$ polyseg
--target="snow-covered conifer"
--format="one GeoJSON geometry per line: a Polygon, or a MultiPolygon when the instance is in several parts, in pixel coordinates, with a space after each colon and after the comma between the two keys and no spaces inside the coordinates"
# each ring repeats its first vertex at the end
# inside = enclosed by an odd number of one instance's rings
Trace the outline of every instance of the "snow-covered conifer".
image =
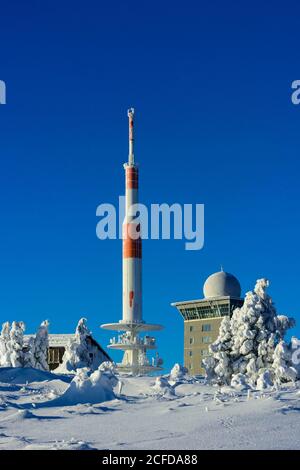
{"type": "Polygon", "coordinates": [[[20,322],[14,321],[11,326],[9,342],[8,340],[7,345],[7,354],[8,360],[12,368],[13,367],[23,367],[24,365],[23,337],[25,329],[25,325],[24,322],[20,322]]]}
{"type": "Polygon", "coordinates": [[[49,368],[47,360],[49,343],[48,338],[48,332],[49,322],[46,320],[41,323],[35,336],[33,341],[29,346],[29,352],[31,349],[32,355],[32,367],[41,370],[49,370],[49,368]]]}
{"type": "Polygon", "coordinates": [[[30,336],[25,346],[23,354],[23,367],[34,367],[34,336],[30,336]]]}
{"type": "Polygon", "coordinates": [[[287,330],[295,325],[294,319],[281,315],[277,315],[276,309],[272,300],[266,291],[269,284],[268,279],[259,279],[256,283],[254,290],[247,293],[242,307],[234,310],[231,318],[225,316],[221,323],[218,339],[210,346],[211,355],[203,360],[208,379],[221,384],[231,384],[240,388],[249,385],[262,389],[278,381],[296,380],[297,372],[291,363],[291,347],[284,342],[284,336],[287,330]]]}
{"type": "Polygon", "coordinates": [[[91,353],[88,341],[88,337],[90,337],[91,333],[87,326],[87,321],[85,318],[81,318],[78,323],[75,333],[74,339],[70,340],[70,341],[66,348],[63,358],[63,362],[60,368],[61,370],[72,371],[76,371],[77,369],[85,367],[90,368],[92,365],[92,359],[90,353],[91,353]]]}
{"type": "Polygon", "coordinates": [[[9,322],[5,322],[2,326],[2,330],[0,336],[0,367],[10,367],[11,365],[10,359],[8,351],[8,343],[10,339],[10,324],[9,322]]]}

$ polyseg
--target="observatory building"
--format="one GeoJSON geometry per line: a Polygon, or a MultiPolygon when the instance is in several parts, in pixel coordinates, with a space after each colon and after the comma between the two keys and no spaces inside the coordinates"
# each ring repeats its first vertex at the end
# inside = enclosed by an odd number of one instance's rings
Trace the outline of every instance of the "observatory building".
{"type": "Polygon", "coordinates": [[[231,316],[234,309],[243,305],[243,299],[241,299],[241,287],[239,282],[235,276],[222,270],[209,276],[206,280],[203,287],[204,299],[175,302],[170,305],[177,308],[184,320],[184,365],[192,375],[202,374],[205,372],[202,363],[203,358],[209,354],[209,346],[218,338],[220,324],[224,316],[231,316]]]}
{"type": "Polygon", "coordinates": [[[129,151],[128,162],[124,163],[125,175],[125,217],[123,223],[123,310],[122,320],[117,323],[103,324],[101,328],[112,330],[123,333],[111,339],[108,349],[124,351],[123,360],[117,365],[121,371],[134,374],[149,373],[161,369],[162,360],[157,356],[150,361],[147,355],[147,351],[156,349],[155,337],[147,336],[141,337],[140,334],[149,331],[160,330],[164,327],[154,324],[148,324],[143,320],[142,313],[142,239],[141,234],[142,228],[135,214],[134,207],[138,202],[139,173],[138,166],[135,162],[134,155],[134,111],[132,107],[128,110],[129,126],[129,151]]]}

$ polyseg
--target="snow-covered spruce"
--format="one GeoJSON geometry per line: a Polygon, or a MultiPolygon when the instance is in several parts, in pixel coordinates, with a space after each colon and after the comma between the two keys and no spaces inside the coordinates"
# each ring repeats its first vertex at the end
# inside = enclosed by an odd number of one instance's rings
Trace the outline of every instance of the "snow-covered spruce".
{"type": "Polygon", "coordinates": [[[91,333],[87,326],[87,321],[85,318],[81,318],[78,323],[76,329],[74,338],[70,340],[70,341],[66,348],[63,358],[62,363],[56,371],[60,373],[69,372],[76,372],[77,369],[84,368],[89,368],[95,370],[100,366],[101,360],[98,360],[94,355],[91,347],[89,341],[90,336],[91,338],[91,333]]]}
{"type": "Polygon", "coordinates": [[[254,290],[247,293],[242,307],[235,309],[231,318],[226,317],[222,320],[218,338],[210,347],[211,355],[203,360],[208,380],[220,384],[227,384],[239,389],[250,387],[262,389],[295,379],[300,376],[292,361],[293,345],[285,342],[284,337],[287,330],[295,325],[294,319],[283,315],[278,315],[271,297],[267,294],[268,280],[259,278],[256,283],[254,290]]]}
{"type": "Polygon", "coordinates": [[[9,338],[6,344],[6,355],[7,363],[12,367],[24,367],[24,356],[23,339],[25,328],[24,322],[13,321],[9,334],[9,338]]]}
{"type": "Polygon", "coordinates": [[[5,322],[4,324],[3,322],[0,338],[0,367],[10,367],[11,365],[9,352],[8,347],[8,343],[10,339],[10,324],[9,322],[5,322]]]}
{"type": "Polygon", "coordinates": [[[48,322],[44,321],[40,326],[36,335],[29,338],[29,340],[25,346],[24,339],[25,326],[24,322],[20,322],[14,321],[10,327],[9,321],[3,324],[0,339],[0,367],[12,367],[16,368],[23,367],[30,367],[42,370],[49,370],[47,361],[48,345],[48,322]]]}
{"type": "Polygon", "coordinates": [[[191,383],[195,383],[195,377],[190,376],[187,369],[178,363],[175,363],[169,374],[162,376],[156,377],[155,383],[151,387],[151,391],[150,395],[167,398],[174,398],[176,395],[176,387],[181,384],[191,383]]]}
{"type": "Polygon", "coordinates": [[[49,370],[47,359],[49,343],[48,336],[48,332],[49,322],[46,320],[41,323],[41,324],[33,340],[29,344],[29,351],[31,354],[32,367],[41,370],[45,370],[45,371],[49,370]]]}

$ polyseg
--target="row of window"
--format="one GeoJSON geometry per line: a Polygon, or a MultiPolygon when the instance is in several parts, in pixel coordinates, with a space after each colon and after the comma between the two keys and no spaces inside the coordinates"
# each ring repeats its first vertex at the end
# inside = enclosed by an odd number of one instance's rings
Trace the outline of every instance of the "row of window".
{"type": "MultiPolygon", "coordinates": [[[[212,343],[212,337],[210,336],[202,336],[201,340],[203,341],[201,342],[207,344],[212,343]]],[[[189,343],[192,344],[194,344],[194,337],[190,337],[189,343]]]]}
{"type": "Polygon", "coordinates": [[[218,305],[215,304],[210,306],[192,307],[178,307],[185,320],[199,319],[204,318],[219,317],[230,314],[230,304],[224,304],[218,305]]]}
{"type": "MultiPolygon", "coordinates": [[[[202,327],[202,332],[207,332],[212,331],[212,325],[208,323],[207,324],[203,324],[202,327]]],[[[194,328],[193,326],[190,326],[190,332],[192,332],[194,328]]]]}
{"type": "MultiPolygon", "coordinates": [[[[191,362],[188,366],[189,369],[194,369],[194,364],[192,363],[191,362]]],[[[203,368],[203,364],[201,360],[200,364],[200,368],[203,368]]]]}
{"type": "MultiPolygon", "coordinates": [[[[209,356],[210,353],[209,352],[207,349],[202,349],[201,351],[200,349],[200,354],[203,356],[209,356]]],[[[191,349],[189,352],[189,356],[191,357],[193,356],[193,352],[191,349]]]]}

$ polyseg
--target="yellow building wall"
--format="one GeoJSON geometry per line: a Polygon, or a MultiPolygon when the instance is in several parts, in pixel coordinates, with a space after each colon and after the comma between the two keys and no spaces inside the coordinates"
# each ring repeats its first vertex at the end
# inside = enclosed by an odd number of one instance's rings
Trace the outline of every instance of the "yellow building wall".
{"type": "Polygon", "coordinates": [[[216,318],[209,318],[184,321],[184,365],[188,370],[191,375],[204,374],[205,372],[204,368],[201,366],[202,360],[208,352],[209,345],[217,339],[219,332],[219,328],[223,317],[218,317],[216,318]],[[210,331],[204,331],[210,329],[210,331]]]}

